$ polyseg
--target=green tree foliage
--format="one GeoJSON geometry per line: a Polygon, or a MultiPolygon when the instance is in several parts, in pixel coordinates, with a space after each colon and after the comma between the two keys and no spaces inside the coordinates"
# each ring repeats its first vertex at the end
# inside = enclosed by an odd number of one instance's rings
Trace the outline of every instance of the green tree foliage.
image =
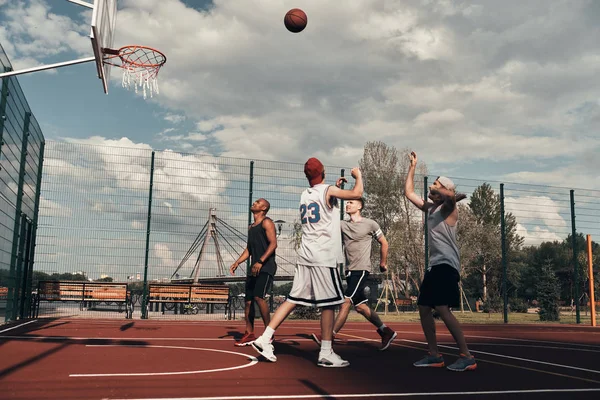
{"type": "Polygon", "coordinates": [[[539,312],[539,317],[541,321],[559,321],[560,317],[559,308],[560,288],[558,279],[554,271],[551,260],[547,260],[540,268],[537,284],[536,283],[538,301],[540,309],[539,312]]]}
{"type": "MultiPolygon", "coordinates": [[[[501,231],[501,200],[488,183],[484,183],[475,189],[469,201],[470,212],[463,208],[459,210],[459,235],[467,243],[463,243],[463,266],[466,275],[479,274],[478,278],[473,277],[468,281],[472,284],[479,282],[482,290],[474,290],[485,302],[489,296],[496,297],[501,297],[502,272],[501,231]]],[[[520,250],[524,239],[517,234],[517,224],[515,216],[510,213],[505,213],[505,225],[507,252],[509,259],[520,250]]],[[[513,288],[518,286],[518,274],[513,273],[509,278],[509,283],[513,288]]],[[[516,268],[510,268],[512,272],[516,268]]]]}
{"type": "MultiPolygon", "coordinates": [[[[403,287],[404,295],[408,297],[410,293],[418,288],[423,278],[425,267],[424,262],[423,221],[423,214],[404,197],[404,187],[409,165],[409,149],[400,150],[379,141],[365,143],[363,156],[358,163],[363,175],[365,187],[365,206],[363,216],[373,219],[379,224],[389,244],[388,257],[388,264],[390,271],[394,273],[398,281],[403,287]]],[[[415,187],[417,191],[423,187],[419,180],[427,173],[426,164],[420,161],[415,179],[415,187]]],[[[379,258],[379,246],[375,245],[372,249],[372,257],[374,264],[379,258]]]]}

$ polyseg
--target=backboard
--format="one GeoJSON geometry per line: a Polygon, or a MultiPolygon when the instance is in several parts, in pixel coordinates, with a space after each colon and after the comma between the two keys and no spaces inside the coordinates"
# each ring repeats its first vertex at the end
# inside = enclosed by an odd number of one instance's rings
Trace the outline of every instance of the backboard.
{"type": "Polygon", "coordinates": [[[108,48],[113,49],[114,34],[116,22],[117,10],[117,0],[94,0],[93,7],[90,36],[97,66],[98,78],[102,80],[104,92],[108,94],[108,83],[111,65],[103,62],[104,53],[103,49],[108,48]]]}

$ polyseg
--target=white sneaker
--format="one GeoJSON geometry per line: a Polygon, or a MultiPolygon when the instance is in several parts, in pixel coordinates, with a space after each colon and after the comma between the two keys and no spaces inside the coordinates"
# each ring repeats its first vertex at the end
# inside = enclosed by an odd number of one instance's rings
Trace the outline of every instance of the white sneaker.
{"type": "Polygon", "coordinates": [[[320,351],[317,365],[321,367],[338,368],[344,367],[348,367],[350,364],[348,361],[344,360],[332,350],[328,351],[330,352],[326,352],[320,351]]]}
{"type": "Polygon", "coordinates": [[[276,362],[277,358],[274,353],[274,346],[269,342],[261,335],[261,336],[251,343],[252,347],[261,355],[266,359],[271,362],[276,362]]]}

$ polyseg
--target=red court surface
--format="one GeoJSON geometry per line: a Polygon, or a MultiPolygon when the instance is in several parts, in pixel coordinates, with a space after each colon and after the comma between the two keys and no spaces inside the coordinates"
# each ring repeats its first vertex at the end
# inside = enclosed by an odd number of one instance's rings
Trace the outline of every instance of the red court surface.
{"type": "MultiPolygon", "coordinates": [[[[411,365],[424,354],[425,346],[419,324],[389,324],[399,334],[387,351],[379,352],[379,336],[368,323],[348,323],[338,337],[348,340],[334,344],[334,349],[352,364],[347,368],[317,368],[318,345],[309,339],[309,333],[318,332],[318,321],[285,321],[276,333],[275,351],[279,360],[275,363],[266,362],[250,347],[235,347],[232,342],[243,333],[243,322],[190,321],[39,319],[0,326],[0,399],[200,399],[206,400],[281,399],[375,399],[408,398],[495,399],[600,399],[600,329],[581,326],[545,325],[464,325],[465,332],[471,349],[478,361],[477,371],[454,372],[441,368],[416,368],[411,365]]],[[[458,351],[445,327],[438,323],[438,339],[447,364],[454,361],[458,351]]]]}

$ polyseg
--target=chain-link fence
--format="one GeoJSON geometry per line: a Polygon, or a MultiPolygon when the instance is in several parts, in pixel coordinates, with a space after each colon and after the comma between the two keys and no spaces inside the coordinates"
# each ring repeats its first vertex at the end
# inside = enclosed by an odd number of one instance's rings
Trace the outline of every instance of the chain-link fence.
{"type": "MultiPolygon", "coordinates": [[[[38,212],[40,196],[40,185],[44,147],[44,137],[38,124],[30,109],[19,83],[15,78],[2,78],[0,93],[0,271],[0,314],[4,314],[3,319],[7,321],[28,316],[31,305],[31,281],[36,237],[38,212]]],[[[0,47],[0,69],[4,72],[12,71],[12,67],[2,47],[0,47]]]]}
{"type": "MultiPolygon", "coordinates": [[[[181,282],[229,283],[234,300],[230,304],[198,305],[197,315],[206,318],[228,318],[232,308],[237,318],[242,317],[244,268],[239,268],[232,278],[228,269],[245,247],[248,224],[253,221],[248,207],[261,196],[271,202],[269,217],[275,221],[278,238],[277,258],[279,282],[292,280],[295,265],[299,215],[297,209],[300,193],[307,187],[302,164],[232,158],[154,150],[144,145],[131,148],[49,141],[46,146],[34,284],[41,280],[87,280],[126,283],[130,291],[134,318],[193,318],[186,305],[173,302],[153,303],[143,295],[149,284],[181,282]]],[[[580,242],[585,235],[600,236],[600,207],[592,200],[600,192],[450,177],[468,198],[460,203],[459,242],[462,255],[462,280],[464,308],[474,310],[479,308],[502,312],[504,302],[509,310],[536,308],[536,273],[547,258],[543,250],[554,245],[558,254],[552,259],[559,277],[570,282],[561,284],[561,298],[566,307],[586,304],[587,282],[585,251],[580,242]]],[[[404,198],[402,190],[388,195],[398,197],[399,213],[386,229],[390,247],[390,264],[393,275],[379,276],[371,290],[371,302],[389,305],[385,282],[391,282],[396,299],[414,299],[426,265],[427,241],[424,236],[422,216],[404,198]]],[[[77,304],[49,302],[40,305],[41,315],[126,316],[121,304],[77,304]]],[[[349,175],[350,167],[326,166],[326,182],[332,184],[340,174],[349,175]]],[[[435,175],[415,177],[416,191],[425,197],[435,175]]],[[[374,215],[379,200],[369,195],[367,182],[367,216],[374,215]]]]}

